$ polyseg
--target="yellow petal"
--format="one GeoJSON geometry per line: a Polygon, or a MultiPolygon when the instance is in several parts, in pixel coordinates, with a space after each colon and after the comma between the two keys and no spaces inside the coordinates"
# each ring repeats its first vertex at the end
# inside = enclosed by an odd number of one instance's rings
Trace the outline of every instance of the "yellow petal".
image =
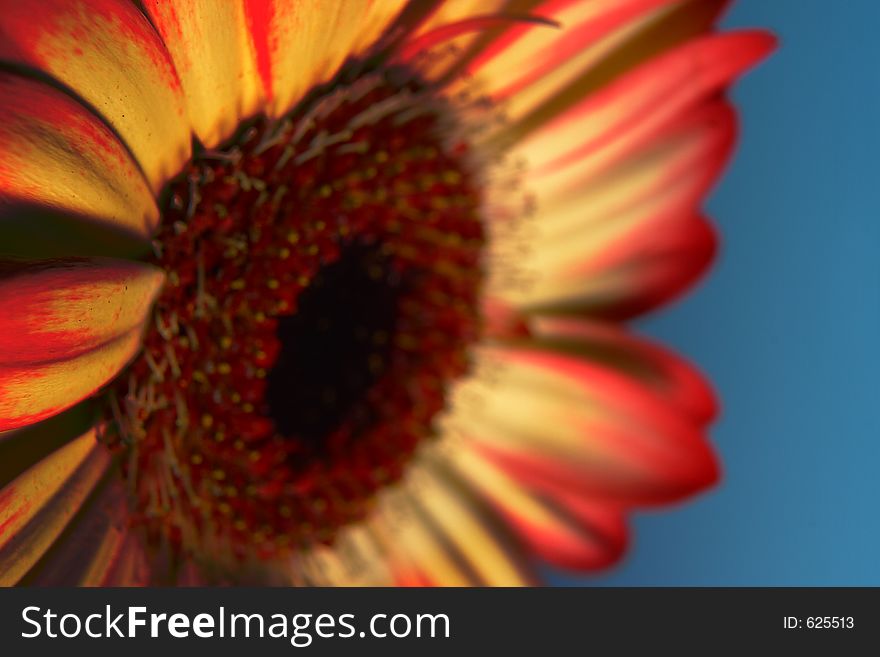
{"type": "MultiPolygon", "coordinates": [[[[85,222],[94,222],[146,239],[157,224],[159,215],[151,193],[137,165],[120,141],[101,120],[67,95],[41,82],[11,74],[0,73],[0,197],[5,207],[0,214],[0,229],[4,236],[3,252],[16,255],[16,243],[9,233],[29,227],[12,225],[23,221],[21,207],[34,205],[76,216],[85,222]]],[[[45,227],[38,233],[41,240],[54,238],[45,227]]]]}
{"type": "Polygon", "coordinates": [[[284,0],[249,0],[247,4],[248,18],[256,54],[258,68],[268,100],[268,113],[273,116],[283,115],[314,86],[330,80],[347,59],[361,54],[375,43],[405,4],[405,0],[299,0],[295,3],[284,0]]]}
{"type": "Polygon", "coordinates": [[[190,130],[183,93],[171,59],[154,30],[133,3],[120,0],[42,0],[37,3],[25,3],[15,0],[3,0],[0,4],[0,60],[32,68],[52,76],[86,101],[115,129],[131,150],[143,169],[154,192],[159,190],[165,181],[180,170],[190,153],[190,130]]]}
{"type": "Polygon", "coordinates": [[[424,462],[419,466],[413,466],[413,482],[416,493],[416,504],[423,510],[425,517],[424,521],[436,535],[441,545],[445,544],[462,558],[484,586],[520,586],[532,583],[533,575],[523,561],[521,546],[514,543],[500,519],[492,514],[454,473],[433,462],[424,462]]]}
{"type": "Polygon", "coordinates": [[[0,491],[0,586],[13,585],[31,568],[52,545],[79,509],[111,463],[110,453],[104,447],[96,442],[94,429],[57,450],[22,474],[0,491]]]}
{"type": "Polygon", "coordinates": [[[389,586],[392,582],[389,569],[390,565],[387,552],[379,545],[374,535],[364,522],[344,528],[336,538],[331,546],[318,545],[310,549],[308,553],[300,556],[295,565],[295,584],[306,583],[322,586],[389,586]]]}
{"type": "Polygon", "coordinates": [[[255,115],[262,107],[262,89],[256,66],[256,57],[247,24],[243,0],[179,0],[171,3],[166,0],[146,0],[143,5],[153,24],[159,32],[172,57],[183,87],[193,131],[205,146],[212,147],[232,135],[240,120],[255,115]]]}
{"type": "Polygon", "coordinates": [[[509,4],[508,0],[456,0],[452,2],[441,2],[438,7],[420,27],[416,34],[428,32],[438,27],[475,16],[481,15],[494,14],[501,11],[509,4]]]}
{"type": "Polygon", "coordinates": [[[481,581],[474,571],[448,543],[433,525],[425,519],[425,512],[413,501],[413,491],[406,482],[396,490],[386,492],[380,504],[380,513],[371,522],[378,534],[384,538],[396,578],[403,582],[428,583],[439,586],[461,587],[478,585],[481,581]]]}

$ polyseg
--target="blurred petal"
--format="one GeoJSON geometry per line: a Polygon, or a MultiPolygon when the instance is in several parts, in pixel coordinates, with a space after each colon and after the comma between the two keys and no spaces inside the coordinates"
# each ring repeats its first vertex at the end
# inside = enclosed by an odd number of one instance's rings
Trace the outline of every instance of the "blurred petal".
{"type": "Polygon", "coordinates": [[[700,37],[687,42],[631,71],[599,91],[586,97],[557,118],[544,125],[517,147],[516,152],[528,160],[533,170],[538,174],[580,161],[602,149],[641,145],[690,109],[721,91],[739,75],[765,57],[776,43],[772,37],[762,32],[740,32],[700,37]]]}
{"type": "MultiPolygon", "coordinates": [[[[413,466],[411,482],[415,503],[421,511],[423,524],[436,536],[436,541],[460,557],[477,579],[478,583],[485,586],[521,586],[533,583],[533,575],[525,563],[520,549],[503,523],[465,482],[440,464],[434,461],[413,466]]],[[[405,547],[412,553],[409,543],[405,547]]]]}
{"type": "MultiPolygon", "coordinates": [[[[0,72],[0,198],[8,210],[0,213],[0,231],[5,236],[3,250],[10,254],[9,224],[16,221],[14,207],[33,204],[88,218],[113,230],[122,230],[145,240],[158,223],[158,212],[151,193],[137,165],[113,133],[101,120],[68,96],[46,84],[27,78],[0,72]]],[[[52,238],[43,230],[42,239],[52,238]]]]}
{"type": "MultiPolygon", "coordinates": [[[[644,311],[675,296],[691,283],[711,260],[715,247],[714,235],[699,217],[701,204],[726,164],[735,138],[735,113],[721,100],[682,117],[653,140],[598,176],[587,168],[556,176],[536,177],[540,198],[537,214],[529,230],[529,249],[515,264],[529,277],[528,284],[512,289],[503,285],[503,267],[491,293],[520,308],[584,312],[621,318],[644,311]]],[[[499,240],[505,239],[501,230],[499,240]]]]}
{"type": "Polygon", "coordinates": [[[524,23],[548,25],[546,20],[536,16],[520,15],[512,16],[503,14],[491,15],[480,14],[456,22],[442,25],[412,39],[400,47],[398,56],[401,62],[410,63],[428,50],[447,43],[463,35],[476,35],[491,29],[514,23],[524,23]]]}
{"type": "Polygon", "coordinates": [[[256,69],[256,59],[246,20],[243,0],[179,0],[172,2],[161,0],[145,0],[144,7],[163,40],[172,57],[183,87],[193,131],[205,146],[212,147],[232,135],[241,120],[257,113],[262,104],[262,89],[256,69]]]}
{"type": "Polygon", "coordinates": [[[132,3],[121,0],[42,0],[38,3],[24,3],[17,0],[0,0],[0,60],[48,74],[70,89],[94,108],[122,138],[139,162],[154,192],[159,190],[166,180],[178,172],[190,154],[189,122],[181,86],[170,57],[150,24],[132,3]]]}
{"type": "Polygon", "coordinates": [[[515,116],[521,116],[525,111],[564,86],[623,43],[645,25],[671,6],[681,4],[681,0],[607,0],[596,2],[582,2],[575,0],[554,0],[539,4],[534,13],[558,22],[560,29],[548,30],[526,25],[511,27],[469,64],[468,71],[483,82],[486,93],[498,100],[511,100],[508,109],[515,116]]]}
{"type": "Polygon", "coordinates": [[[306,554],[299,555],[296,562],[296,568],[301,574],[301,583],[308,583],[319,586],[387,586],[391,584],[390,565],[385,547],[377,541],[372,527],[363,523],[350,525],[342,530],[335,540],[332,546],[319,545],[314,547],[306,554]]]}
{"type": "Polygon", "coordinates": [[[452,403],[453,411],[444,428],[472,443],[472,447],[516,480],[535,487],[548,481],[578,494],[622,504],[654,504],[679,499],[711,484],[718,474],[713,452],[699,427],[655,394],[651,388],[607,366],[536,345],[482,348],[480,356],[483,373],[458,386],[452,403]]]}
{"type": "Polygon", "coordinates": [[[554,565],[579,570],[592,570],[608,566],[621,556],[626,546],[626,534],[622,511],[606,504],[595,505],[594,514],[573,513],[564,502],[552,496],[541,496],[529,490],[477,452],[460,448],[451,457],[456,467],[473,487],[504,517],[530,552],[554,565]]]}
{"type": "Polygon", "coordinates": [[[717,414],[717,400],[709,383],[693,366],[676,354],[643,338],[635,336],[615,324],[603,324],[562,317],[536,317],[532,323],[535,342],[564,353],[569,353],[601,364],[636,379],[694,421],[701,424],[709,423],[717,414]]]}
{"type": "Polygon", "coordinates": [[[294,2],[283,0],[246,0],[247,19],[256,54],[257,67],[268,103],[268,114],[276,117],[284,114],[314,86],[329,81],[347,59],[361,54],[375,43],[405,4],[405,0],[301,0],[294,2]]]}
{"type": "MultiPolygon", "coordinates": [[[[609,0],[614,6],[603,3],[608,14],[597,17],[598,23],[591,27],[607,31],[604,37],[582,49],[577,55],[561,61],[559,66],[518,89],[507,90],[512,96],[505,100],[505,110],[512,121],[498,138],[507,145],[557,121],[560,116],[573,113],[574,108],[593,98],[606,95],[618,87],[636,71],[660,61],[692,39],[705,37],[712,29],[721,8],[728,0],[683,0],[647,5],[648,10],[635,17],[624,5],[627,0],[609,0]]],[[[566,40],[571,29],[562,28],[557,37],[566,40]]],[[[596,4],[594,10],[604,13],[596,4]]],[[[583,7],[572,7],[578,13],[583,7]]]]}
{"type": "Polygon", "coordinates": [[[117,375],[140,348],[142,328],[138,327],[113,340],[69,359],[41,363],[6,366],[0,364],[0,431],[25,426],[53,416],[91,395],[117,375]]]}
{"type": "Polygon", "coordinates": [[[395,579],[402,586],[451,586],[458,587],[480,585],[480,578],[459,552],[436,526],[425,518],[425,511],[414,503],[409,487],[405,484],[398,490],[386,492],[381,506],[382,512],[377,519],[371,521],[372,526],[385,540],[386,547],[389,552],[395,579]]]}
{"type": "Polygon", "coordinates": [[[129,531],[124,535],[122,543],[115,558],[108,563],[106,572],[98,572],[101,579],[100,586],[111,587],[121,587],[146,586],[151,583],[148,558],[141,538],[134,532],[129,531]]]}
{"type": "Polygon", "coordinates": [[[51,546],[80,508],[111,463],[110,453],[104,447],[96,442],[94,429],[62,447],[26,471],[0,491],[0,586],[8,586],[16,583],[51,546]]]}
{"type": "Polygon", "coordinates": [[[438,2],[435,9],[419,28],[417,34],[423,34],[445,25],[451,24],[479,15],[486,15],[502,12],[509,3],[505,0],[456,0],[452,2],[438,2]]]}
{"type": "Polygon", "coordinates": [[[535,310],[580,314],[617,320],[630,319],[667,304],[696,281],[704,273],[714,258],[717,247],[717,237],[712,225],[702,217],[694,217],[671,223],[661,231],[644,231],[609,248],[600,260],[571,270],[570,274],[542,287],[540,291],[541,301],[534,306],[535,310]]]}
{"type": "MultiPolygon", "coordinates": [[[[392,28],[392,33],[403,33],[402,48],[409,48],[414,41],[423,40],[427,34],[441,35],[450,26],[465,23],[478,16],[492,16],[523,17],[529,15],[541,0],[458,0],[451,2],[440,0],[430,0],[420,3],[409,3],[406,8],[392,28]]],[[[439,41],[426,53],[427,57],[411,62],[424,79],[439,82],[442,77],[448,81],[456,80],[465,72],[468,64],[513,23],[508,20],[493,26],[485,26],[477,32],[466,31],[448,35],[448,40],[439,41]]]]}
{"type": "Polygon", "coordinates": [[[28,584],[56,586],[104,586],[109,574],[122,558],[122,549],[129,532],[127,516],[127,493],[120,477],[102,482],[79,513],[58,538],[53,547],[33,569],[28,576],[28,584]]]}
{"type": "Polygon", "coordinates": [[[553,228],[562,228],[578,206],[590,205],[588,212],[592,215],[602,216],[623,209],[651,195],[657,196],[664,188],[685,181],[689,182],[693,208],[697,208],[723,170],[731,153],[737,134],[737,117],[734,109],[724,100],[717,100],[697,107],[681,115],[645,141],[629,142],[624,148],[600,149],[594,156],[585,153],[576,162],[530,172],[530,178],[542,211],[553,228]]]}
{"type": "Polygon", "coordinates": [[[0,306],[12,310],[0,318],[0,331],[5,336],[0,348],[0,367],[64,360],[97,348],[142,325],[165,278],[161,270],[149,265],[129,261],[105,259],[59,261],[23,266],[11,276],[0,276],[0,306]]]}

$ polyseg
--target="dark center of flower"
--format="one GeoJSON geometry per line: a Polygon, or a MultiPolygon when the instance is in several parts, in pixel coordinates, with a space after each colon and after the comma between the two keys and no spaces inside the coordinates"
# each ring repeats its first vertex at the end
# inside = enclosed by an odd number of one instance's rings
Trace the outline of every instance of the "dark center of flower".
{"type": "Polygon", "coordinates": [[[432,434],[432,420],[444,408],[446,387],[468,370],[468,347],[480,334],[479,299],[484,241],[480,188],[468,163],[468,144],[456,138],[455,113],[423,84],[388,70],[314,96],[282,122],[248,125],[228,150],[200,154],[168,187],[155,262],[169,274],[142,352],[109,396],[137,516],[153,538],[208,558],[271,558],[289,549],[332,540],[339,527],[364,516],[378,488],[400,477],[416,446],[432,434]]]}

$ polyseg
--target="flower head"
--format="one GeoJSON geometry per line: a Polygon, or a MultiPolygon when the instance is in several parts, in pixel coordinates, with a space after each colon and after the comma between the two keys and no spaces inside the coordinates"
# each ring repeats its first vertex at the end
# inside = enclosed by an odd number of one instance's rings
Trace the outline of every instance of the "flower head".
{"type": "Polygon", "coordinates": [[[623,553],[630,510],[684,499],[715,481],[718,467],[704,433],[716,410],[711,389],[684,360],[627,332],[622,322],[670,300],[695,280],[712,259],[716,240],[700,206],[735,141],[735,114],[724,95],[727,85],[771,50],[773,39],[761,32],[715,33],[723,1],[707,0],[322,1],[312,0],[45,0],[36,8],[2,0],[0,9],[0,306],[0,525],[0,582],[103,584],[222,582],[456,584],[529,584],[540,560],[581,571],[606,567],[623,553]]]}

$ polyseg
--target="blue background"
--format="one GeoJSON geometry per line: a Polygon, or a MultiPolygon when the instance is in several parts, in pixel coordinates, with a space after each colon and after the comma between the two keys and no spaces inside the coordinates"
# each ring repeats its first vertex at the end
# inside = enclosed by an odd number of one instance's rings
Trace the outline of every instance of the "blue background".
{"type": "Polygon", "coordinates": [[[711,434],[724,462],[724,480],[716,490],[674,510],[636,515],[632,550],[617,568],[590,579],[550,576],[558,584],[651,585],[880,585],[880,214],[880,129],[880,48],[877,44],[880,4],[875,0],[739,0],[725,19],[726,27],[768,27],[780,37],[781,47],[771,59],[743,79],[732,94],[741,111],[742,138],[733,163],[707,205],[723,236],[722,253],[713,272],[687,299],[641,323],[641,329],[689,356],[714,381],[723,402],[723,414],[711,434]]]}

